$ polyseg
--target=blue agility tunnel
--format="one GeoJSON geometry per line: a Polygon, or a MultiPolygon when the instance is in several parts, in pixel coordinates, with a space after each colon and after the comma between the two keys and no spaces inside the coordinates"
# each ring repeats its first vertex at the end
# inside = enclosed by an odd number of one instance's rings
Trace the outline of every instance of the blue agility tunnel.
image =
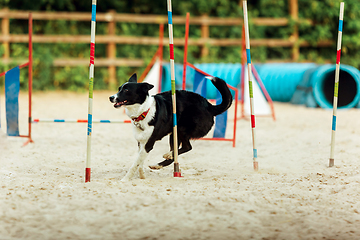
{"type": "Polygon", "coordinates": [[[263,82],[267,90],[273,101],[288,102],[291,100],[294,93],[297,87],[304,77],[306,72],[310,69],[316,68],[317,65],[313,63],[306,64],[290,63],[285,64],[283,63],[274,63],[272,64],[265,64],[255,65],[259,75],[263,82]]]}
{"type": "MultiPolygon", "coordinates": [[[[311,79],[311,85],[313,88],[313,92],[316,102],[320,107],[325,108],[333,108],[334,86],[336,65],[325,65],[317,68],[313,73],[311,79]]],[[[360,97],[360,74],[359,70],[351,66],[345,65],[340,65],[340,76],[338,94],[338,108],[352,108],[359,104],[360,97]]]]}
{"type": "MultiPolygon", "coordinates": [[[[268,92],[274,101],[279,101],[286,102],[290,101],[295,104],[304,104],[309,107],[333,108],[334,86],[336,65],[326,64],[328,65],[318,65],[311,63],[307,64],[291,63],[289,64],[265,64],[258,67],[258,71],[268,92]]],[[[340,70],[339,92],[338,103],[338,108],[353,108],[359,103],[360,97],[360,74],[359,70],[351,66],[345,65],[341,65],[340,70]]]]}
{"type": "MultiPolygon", "coordinates": [[[[333,97],[334,93],[335,65],[328,64],[326,65],[318,65],[314,63],[272,63],[268,64],[254,64],[265,87],[273,101],[290,102],[296,104],[304,104],[309,107],[313,107],[332,108],[333,97]]],[[[360,107],[360,74],[359,70],[351,66],[341,64],[340,69],[339,94],[338,101],[338,109],[347,108],[360,107]]],[[[196,64],[195,66],[208,74],[222,78],[230,85],[240,89],[241,69],[241,64],[196,64]]],[[[170,90],[170,67],[168,63],[163,66],[162,91],[170,90]]],[[[177,89],[181,89],[183,65],[176,63],[175,70],[175,76],[177,89]]],[[[193,81],[195,72],[192,68],[188,67],[186,76],[187,80],[187,84],[186,89],[193,90],[193,81]]],[[[215,87],[209,84],[206,96],[210,99],[216,99],[216,94],[215,87]]]]}

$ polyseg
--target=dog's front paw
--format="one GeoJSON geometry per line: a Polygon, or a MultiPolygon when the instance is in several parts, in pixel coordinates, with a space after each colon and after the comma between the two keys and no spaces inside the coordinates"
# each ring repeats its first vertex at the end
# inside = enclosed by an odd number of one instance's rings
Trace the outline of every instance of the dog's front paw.
{"type": "Polygon", "coordinates": [[[140,179],[145,179],[145,175],[144,170],[143,168],[139,168],[139,175],[140,179]]]}
{"type": "Polygon", "coordinates": [[[159,165],[150,165],[149,168],[155,170],[159,170],[163,168],[163,166],[159,165]]]}
{"type": "Polygon", "coordinates": [[[173,159],[173,155],[172,152],[169,152],[165,154],[164,153],[163,158],[164,158],[168,160],[169,160],[173,159]]]}

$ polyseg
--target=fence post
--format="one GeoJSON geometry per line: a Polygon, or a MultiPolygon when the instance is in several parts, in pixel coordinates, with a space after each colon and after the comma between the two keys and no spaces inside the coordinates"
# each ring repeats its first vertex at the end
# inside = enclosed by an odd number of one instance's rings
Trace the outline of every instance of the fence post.
{"type": "MultiPolygon", "coordinates": [[[[9,38],[8,40],[10,29],[9,31],[10,26],[10,22],[8,16],[7,16],[3,18],[1,22],[1,33],[5,38],[3,42],[4,54],[3,59],[5,59],[5,60],[9,59],[10,55],[9,38]]],[[[8,12],[9,10],[8,8],[4,8],[3,11],[8,12]]]]}
{"type": "MultiPolygon", "coordinates": [[[[108,83],[108,87],[109,89],[113,89],[115,88],[117,84],[116,77],[116,66],[114,65],[114,61],[116,58],[116,43],[114,42],[109,42],[107,45],[107,57],[111,62],[108,67],[108,72],[109,76],[108,83]]],[[[108,24],[108,34],[112,36],[115,36],[115,32],[116,26],[115,17],[116,11],[114,10],[109,10],[110,20],[108,24]]]]}
{"type": "Polygon", "coordinates": [[[209,37],[209,29],[208,20],[208,16],[207,14],[203,14],[202,16],[201,33],[201,38],[205,40],[201,49],[201,57],[207,57],[209,53],[209,48],[208,50],[207,44],[209,37]]]}
{"type": "Polygon", "coordinates": [[[297,23],[296,24],[294,27],[294,31],[292,35],[290,37],[290,41],[291,39],[293,43],[292,50],[292,61],[294,61],[295,62],[299,60],[300,53],[299,44],[299,39],[298,22],[299,18],[298,17],[298,0],[289,0],[289,10],[292,20],[293,20],[297,23]]]}

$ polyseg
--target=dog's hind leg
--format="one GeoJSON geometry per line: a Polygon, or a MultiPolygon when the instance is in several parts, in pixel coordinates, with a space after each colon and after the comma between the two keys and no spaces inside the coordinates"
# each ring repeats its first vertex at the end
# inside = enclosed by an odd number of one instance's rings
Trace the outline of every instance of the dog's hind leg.
{"type": "MultiPolygon", "coordinates": [[[[164,162],[167,160],[172,160],[173,158],[174,141],[174,140],[172,132],[169,136],[169,142],[170,148],[170,152],[164,154],[163,157],[163,158],[167,159],[164,162]]],[[[173,162],[168,163],[170,164],[164,165],[162,166],[165,166],[169,165],[173,162]]],[[[180,142],[179,145],[181,144],[180,142]]]]}
{"type": "Polygon", "coordinates": [[[126,175],[123,177],[121,181],[124,182],[128,181],[134,176],[135,172],[139,169],[139,172],[140,178],[144,179],[145,177],[143,167],[144,160],[145,160],[148,154],[148,153],[145,149],[143,144],[139,144],[139,150],[138,155],[136,160],[130,168],[126,175]]]}
{"type": "Polygon", "coordinates": [[[158,170],[169,165],[173,163],[175,161],[172,159],[165,159],[165,160],[161,162],[156,165],[151,165],[148,167],[154,170],[158,170]]]}
{"type": "MultiPolygon", "coordinates": [[[[173,139],[171,136],[173,135],[170,135],[170,147],[171,151],[163,155],[163,157],[166,159],[156,165],[149,166],[151,169],[158,170],[171,164],[174,162],[173,157],[173,139]]],[[[181,137],[180,139],[179,137],[179,147],[181,144],[181,147],[178,152],[178,155],[185,153],[191,150],[192,148],[191,144],[189,139],[181,137]]]]}
{"type": "Polygon", "coordinates": [[[174,146],[173,141],[173,136],[172,132],[169,136],[169,138],[170,152],[164,154],[163,157],[165,160],[155,165],[151,165],[148,167],[154,170],[158,170],[171,164],[174,162],[173,157],[173,150],[174,146]]]}
{"type": "Polygon", "coordinates": [[[186,139],[182,138],[181,139],[181,147],[178,152],[178,155],[185,153],[191,150],[192,148],[191,143],[190,145],[190,141],[187,137],[186,139]]]}
{"type": "MultiPolygon", "coordinates": [[[[178,155],[185,153],[191,150],[192,148],[191,144],[190,143],[189,139],[179,138],[179,147],[181,144],[181,148],[178,151],[178,155]]],[[[162,162],[162,163],[167,161],[168,160],[172,160],[173,158],[173,143],[171,146],[171,151],[163,155],[163,156],[166,160],[162,162]]],[[[172,163],[171,161],[168,165],[172,163]]],[[[167,166],[166,164],[165,166],[167,166]]]]}

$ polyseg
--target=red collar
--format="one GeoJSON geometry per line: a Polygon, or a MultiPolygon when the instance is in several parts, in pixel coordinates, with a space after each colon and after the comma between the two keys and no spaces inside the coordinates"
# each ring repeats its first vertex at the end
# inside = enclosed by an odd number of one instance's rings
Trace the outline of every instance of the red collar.
{"type": "Polygon", "coordinates": [[[141,114],[137,118],[133,118],[131,119],[135,122],[138,122],[144,119],[145,119],[145,118],[147,115],[150,109],[149,107],[149,109],[141,114]]]}

